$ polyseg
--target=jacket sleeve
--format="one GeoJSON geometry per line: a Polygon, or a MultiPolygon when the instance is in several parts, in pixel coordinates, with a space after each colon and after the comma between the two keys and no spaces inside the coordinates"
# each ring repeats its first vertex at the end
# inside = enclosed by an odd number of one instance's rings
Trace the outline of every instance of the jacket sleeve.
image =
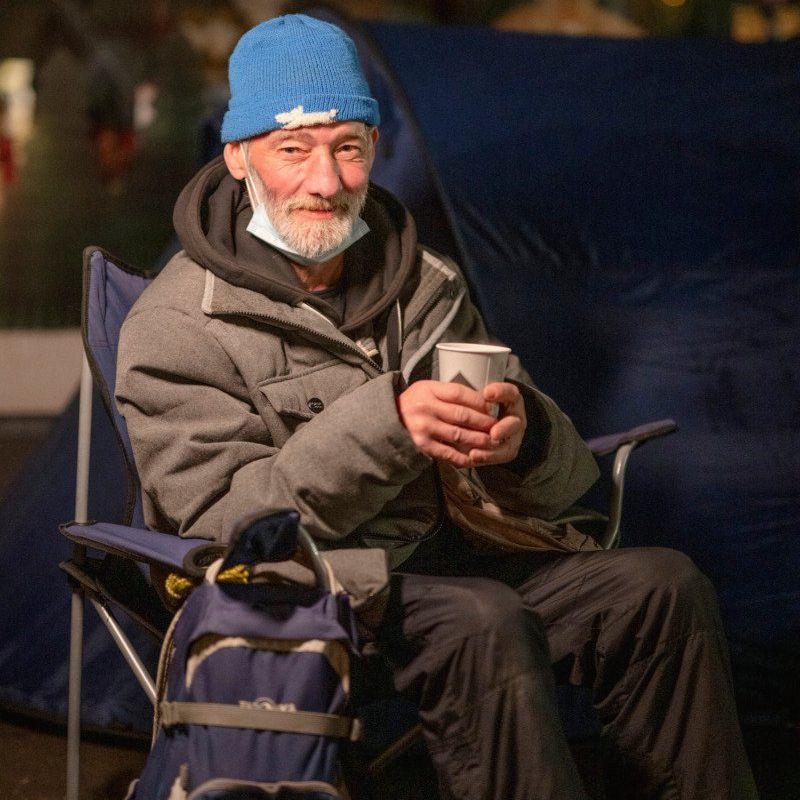
{"type": "MultiPolygon", "coordinates": [[[[522,392],[526,407],[527,427],[519,456],[511,464],[481,467],[478,471],[484,484],[501,505],[513,510],[548,520],[554,519],[586,492],[597,479],[599,470],[593,456],[577,432],[568,416],[561,411],[552,399],[536,388],[517,356],[512,353],[509,357],[505,380],[515,383],[522,392]]],[[[466,293],[458,312],[442,341],[462,341],[485,342],[491,341],[479,313],[466,293]]]]}
{"type": "Polygon", "coordinates": [[[184,535],[225,541],[238,517],[250,512],[296,508],[311,536],[331,540],[346,536],[359,524],[373,517],[431,462],[417,451],[395,410],[396,375],[384,374],[338,399],[292,435],[280,449],[275,447],[242,379],[223,347],[203,323],[172,309],[160,308],[136,313],[125,322],[120,340],[116,397],[128,427],[150,524],[165,527],[184,535]],[[153,335],[158,330],[169,330],[169,336],[153,335]]]}

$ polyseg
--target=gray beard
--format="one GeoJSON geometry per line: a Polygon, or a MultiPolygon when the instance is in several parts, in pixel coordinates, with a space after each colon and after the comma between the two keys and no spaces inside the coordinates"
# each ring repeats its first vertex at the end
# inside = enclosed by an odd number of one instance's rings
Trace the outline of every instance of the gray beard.
{"type": "Polygon", "coordinates": [[[252,169],[249,176],[264,204],[264,210],[281,238],[296,252],[305,258],[314,259],[342,244],[350,234],[365,205],[368,189],[367,185],[357,192],[341,190],[329,199],[311,195],[278,199],[265,185],[257,171],[252,169]],[[299,208],[318,210],[334,210],[334,217],[329,220],[299,220],[293,212],[299,208]]]}

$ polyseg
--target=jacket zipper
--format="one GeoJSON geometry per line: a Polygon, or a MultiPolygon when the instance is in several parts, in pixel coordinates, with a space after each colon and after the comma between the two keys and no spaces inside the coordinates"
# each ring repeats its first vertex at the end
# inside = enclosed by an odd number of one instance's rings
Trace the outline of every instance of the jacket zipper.
{"type": "MultiPolygon", "coordinates": [[[[436,494],[438,511],[437,518],[426,533],[420,538],[413,540],[415,544],[430,540],[440,533],[447,516],[445,498],[438,467],[434,463],[431,467],[436,494]]],[[[411,321],[406,321],[402,334],[412,329],[439,301],[443,288],[448,283],[445,279],[436,290],[430,294],[428,299],[423,306],[415,315],[411,321]]],[[[401,335],[400,345],[401,349],[405,337],[401,335]]]]}
{"type": "Polygon", "coordinates": [[[343,350],[357,355],[363,360],[376,369],[380,374],[384,373],[384,369],[365,353],[354,343],[352,347],[345,342],[335,338],[326,335],[309,327],[294,324],[288,325],[279,319],[265,315],[253,313],[243,313],[229,312],[231,315],[240,316],[260,321],[271,323],[280,328],[298,331],[307,335],[313,340],[322,341],[336,346],[339,350],[343,350]]]}

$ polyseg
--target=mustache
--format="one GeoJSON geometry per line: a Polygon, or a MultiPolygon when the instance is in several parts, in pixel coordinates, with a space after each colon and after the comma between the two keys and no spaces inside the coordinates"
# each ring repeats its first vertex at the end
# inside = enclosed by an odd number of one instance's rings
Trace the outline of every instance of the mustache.
{"type": "Polygon", "coordinates": [[[325,198],[310,196],[303,198],[295,198],[285,201],[284,208],[287,212],[298,210],[323,211],[330,211],[338,213],[348,213],[358,202],[358,198],[347,192],[340,192],[330,198],[325,198]]]}

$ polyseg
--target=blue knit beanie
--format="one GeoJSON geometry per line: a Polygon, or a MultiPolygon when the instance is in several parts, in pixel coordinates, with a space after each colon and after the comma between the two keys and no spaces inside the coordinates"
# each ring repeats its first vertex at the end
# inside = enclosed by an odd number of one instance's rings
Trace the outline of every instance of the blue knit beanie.
{"type": "Polygon", "coordinates": [[[379,110],[360,67],[354,43],[341,29],[329,23],[305,15],[293,14],[271,19],[256,26],[241,37],[228,61],[231,97],[221,128],[222,143],[246,139],[278,128],[289,129],[310,125],[359,120],[371,125],[379,124],[379,110]]]}

